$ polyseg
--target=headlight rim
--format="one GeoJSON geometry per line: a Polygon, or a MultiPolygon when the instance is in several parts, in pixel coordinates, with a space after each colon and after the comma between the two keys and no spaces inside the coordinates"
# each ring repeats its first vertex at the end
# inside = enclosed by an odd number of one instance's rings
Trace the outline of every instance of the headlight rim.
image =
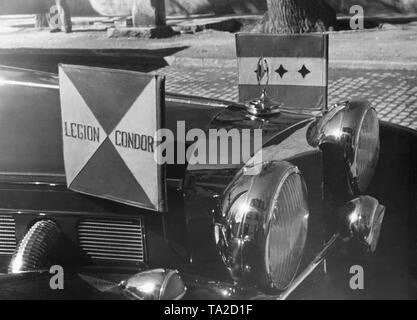
{"type": "MultiPolygon", "coordinates": [[[[353,154],[353,158],[352,162],[349,167],[349,179],[351,191],[352,195],[361,195],[366,191],[369,186],[369,182],[365,188],[361,188],[360,181],[359,182],[360,177],[360,173],[358,171],[358,158],[359,150],[358,150],[362,132],[363,126],[367,116],[370,112],[374,112],[378,125],[377,140],[376,144],[377,146],[375,151],[377,160],[376,161],[376,165],[378,164],[380,149],[380,136],[379,121],[377,112],[375,108],[369,105],[368,105],[366,109],[363,113],[359,124],[355,133],[355,137],[354,142],[351,147],[353,154]]],[[[371,164],[367,164],[368,166],[371,164]]]]}
{"type": "MultiPolygon", "coordinates": [[[[359,188],[358,177],[356,170],[358,153],[357,150],[362,127],[367,114],[372,110],[375,113],[377,121],[379,122],[377,110],[367,101],[358,101],[348,101],[338,104],[336,104],[321,116],[317,120],[310,132],[310,136],[308,136],[308,140],[312,146],[321,148],[327,155],[328,160],[336,160],[336,162],[328,162],[327,165],[331,166],[328,171],[335,174],[336,180],[330,175],[325,172],[328,182],[340,185],[340,181],[335,181],[342,175],[340,170],[344,170],[343,174],[345,178],[343,189],[346,187],[346,192],[351,196],[363,195],[367,188],[359,188]],[[337,148],[326,149],[325,146],[331,146],[337,148]]],[[[380,146],[380,138],[378,133],[378,144],[380,146]]]]}
{"type": "MultiPolygon", "coordinates": [[[[228,213],[221,212],[220,222],[215,223],[218,233],[221,237],[231,230],[231,224],[225,224],[231,221],[229,215],[233,214],[230,210],[236,202],[244,196],[248,208],[242,219],[242,225],[246,228],[234,229],[236,234],[230,234],[228,239],[223,238],[217,243],[219,252],[223,261],[230,272],[233,279],[238,283],[248,286],[255,285],[265,289],[284,290],[284,287],[276,287],[266,263],[265,256],[266,252],[269,248],[265,242],[270,231],[271,221],[275,204],[274,200],[278,199],[285,184],[289,177],[294,174],[299,175],[302,185],[302,196],[308,212],[305,226],[302,230],[304,234],[301,248],[298,252],[296,266],[291,265],[293,272],[287,286],[291,284],[300,266],[305,250],[308,228],[308,219],[310,212],[308,205],[308,194],[306,182],[298,168],[291,163],[285,162],[272,161],[267,163],[263,163],[261,173],[248,181],[248,187],[246,192],[235,193],[235,198],[231,202],[228,194],[233,192],[233,182],[225,192],[220,206],[221,210],[228,208],[228,213]],[[255,230],[253,234],[240,232],[245,229],[250,230],[255,230]],[[267,206],[262,208],[263,200],[268,199],[267,206]],[[224,256],[224,252],[228,252],[228,256],[224,256]],[[252,200],[258,200],[255,205],[252,200]],[[224,201],[230,201],[227,206],[224,201]],[[269,191],[269,195],[262,196],[269,191]]],[[[242,178],[242,175],[237,174],[236,179],[242,178]]],[[[290,251],[295,250],[290,247],[290,251]]]]}
{"type": "MultiPolygon", "coordinates": [[[[280,182],[278,186],[273,199],[270,206],[268,217],[268,222],[271,223],[271,221],[274,209],[274,204],[277,203],[281,193],[285,184],[291,176],[295,174],[300,176],[302,185],[302,190],[304,197],[304,199],[307,203],[307,213],[309,217],[310,213],[308,206],[308,189],[305,181],[298,167],[294,166],[287,171],[280,182]]],[[[304,255],[304,251],[306,243],[308,230],[308,217],[307,219],[307,223],[305,227],[304,237],[300,255],[292,276],[290,280],[287,285],[279,288],[273,288],[279,290],[286,290],[291,284],[296,276],[299,269],[304,255]]],[[[270,259],[269,254],[269,250],[268,246],[269,242],[267,239],[265,242],[265,265],[267,274],[270,276],[272,272],[270,269],[270,264],[268,260],[270,259]]],[[[270,232],[266,232],[266,238],[268,239],[270,235],[270,232]]],[[[273,281],[271,278],[270,280],[271,284],[273,281]]]]}

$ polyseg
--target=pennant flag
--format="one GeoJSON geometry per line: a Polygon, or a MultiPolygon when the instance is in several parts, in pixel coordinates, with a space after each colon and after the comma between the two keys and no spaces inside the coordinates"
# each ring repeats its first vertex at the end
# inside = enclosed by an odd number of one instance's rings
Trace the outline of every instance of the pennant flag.
{"type": "Polygon", "coordinates": [[[321,109],[327,107],[328,69],[328,35],[291,35],[249,34],[241,33],[236,35],[236,43],[239,78],[239,100],[244,103],[260,97],[262,89],[266,86],[268,97],[277,102],[284,103],[286,107],[297,109],[321,109]]]}
{"type": "Polygon", "coordinates": [[[164,77],[135,72],[67,65],[59,65],[60,91],[65,169],[68,188],[74,191],[160,212],[167,211],[165,179],[165,167],[158,164],[155,160],[156,145],[154,139],[156,132],[161,128],[164,102],[164,77]]]}

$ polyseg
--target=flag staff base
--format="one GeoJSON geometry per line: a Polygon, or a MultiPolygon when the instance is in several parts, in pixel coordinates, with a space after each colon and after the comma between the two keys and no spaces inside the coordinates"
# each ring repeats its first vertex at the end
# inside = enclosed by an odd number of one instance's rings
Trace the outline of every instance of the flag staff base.
{"type": "Polygon", "coordinates": [[[264,116],[275,115],[279,113],[284,106],[284,104],[280,103],[278,103],[272,100],[267,96],[266,89],[263,89],[260,97],[256,99],[252,100],[248,103],[246,105],[248,113],[255,116],[264,116]]]}

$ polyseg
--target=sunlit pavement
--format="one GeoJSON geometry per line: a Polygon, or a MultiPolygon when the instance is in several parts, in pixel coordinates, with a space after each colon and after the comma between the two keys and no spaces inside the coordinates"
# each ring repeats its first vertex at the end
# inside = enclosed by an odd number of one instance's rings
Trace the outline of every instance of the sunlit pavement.
{"type": "MultiPolygon", "coordinates": [[[[47,30],[37,31],[29,27],[33,22],[33,16],[0,16],[0,50],[12,50],[18,48],[61,50],[74,49],[96,50],[100,49],[121,50],[120,59],[116,56],[119,66],[114,65],[108,66],[146,72],[153,70],[167,75],[167,91],[235,101],[237,100],[237,68],[234,68],[235,48],[234,34],[212,30],[163,39],[137,39],[121,38],[115,39],[107,38],[103,31],[109,24],[97,22],[108,19],[101,17],[82,17],[73,19],[75,32],[68,34],[63,33],[51,34],[47,30]],[[136,53],[138,57],[125,60],[123,56],[123,50],[127,50],[129,54],[136,53]],[[201,61],[203,67],[192,66],[191,62],[201,61]],[[162,69],[155,70],[156,61],[158,66],[171,65],[162,69]],[[152,58],[152,62],[142,58],[141,53],[152,58]]],[[[417,22],[384,29],[330,33],[330,44],[329,53],[330,65],[329,100],[330,104],[342,101],[361,98],[371,101],[377,109],[381,119],[417,129],[417,62],[416,57],[417,43],[416,39],[417,22]]],[[[0,64],[24,67],[40,70],[55,72],[56,66],[59,60],[50,61],[43,58],[39,61],[30,62],[26,57],[21,58],[22,62],[10,64],[10,58],[4,63],[0,58],[0,64]]],[[[85,59],[92,63],[91,59],[85,57],[73,59],[64,63],[85,64],[85,59]]]]}
{"type": "MultiPolygon", "coordinates": [[[[376,108],[382,120],[388,121],[415,129],[417,129],[417,71],[385,70],[341,69],[331,69],[329,77],[329,104],[356,99],[365,99],[371,101],[376,108]]],[[[170,92],[228,100],[237,101],[238,92],[237,87],[237,70],[230,68],[198,68],[169,66],[158,70],[155,72],[165,74],[167,78],[166,90],[170,92]]]]}

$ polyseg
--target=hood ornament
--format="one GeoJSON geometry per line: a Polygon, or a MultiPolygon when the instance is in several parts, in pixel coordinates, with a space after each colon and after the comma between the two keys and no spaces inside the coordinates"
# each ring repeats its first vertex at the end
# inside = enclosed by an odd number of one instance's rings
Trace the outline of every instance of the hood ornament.
{"type": "Polygon", "coordinates": [[[270,77],[270,71],[267,59],[261,56],[258,61],[256,70],[255,71],[257,78],[258,85],[261,89],[261,93],[260,97],[250,101],[246,105],[247,110],[251,115],[258,116],[262,116],[273,115],[279,113],[281,108],[283,107],[283,103],[277,103],[271,100],[267,95],[267,87],[269,83],[270,77]],[[266,78],[265,83],[262,89],[262,81],[266,78]]]}

